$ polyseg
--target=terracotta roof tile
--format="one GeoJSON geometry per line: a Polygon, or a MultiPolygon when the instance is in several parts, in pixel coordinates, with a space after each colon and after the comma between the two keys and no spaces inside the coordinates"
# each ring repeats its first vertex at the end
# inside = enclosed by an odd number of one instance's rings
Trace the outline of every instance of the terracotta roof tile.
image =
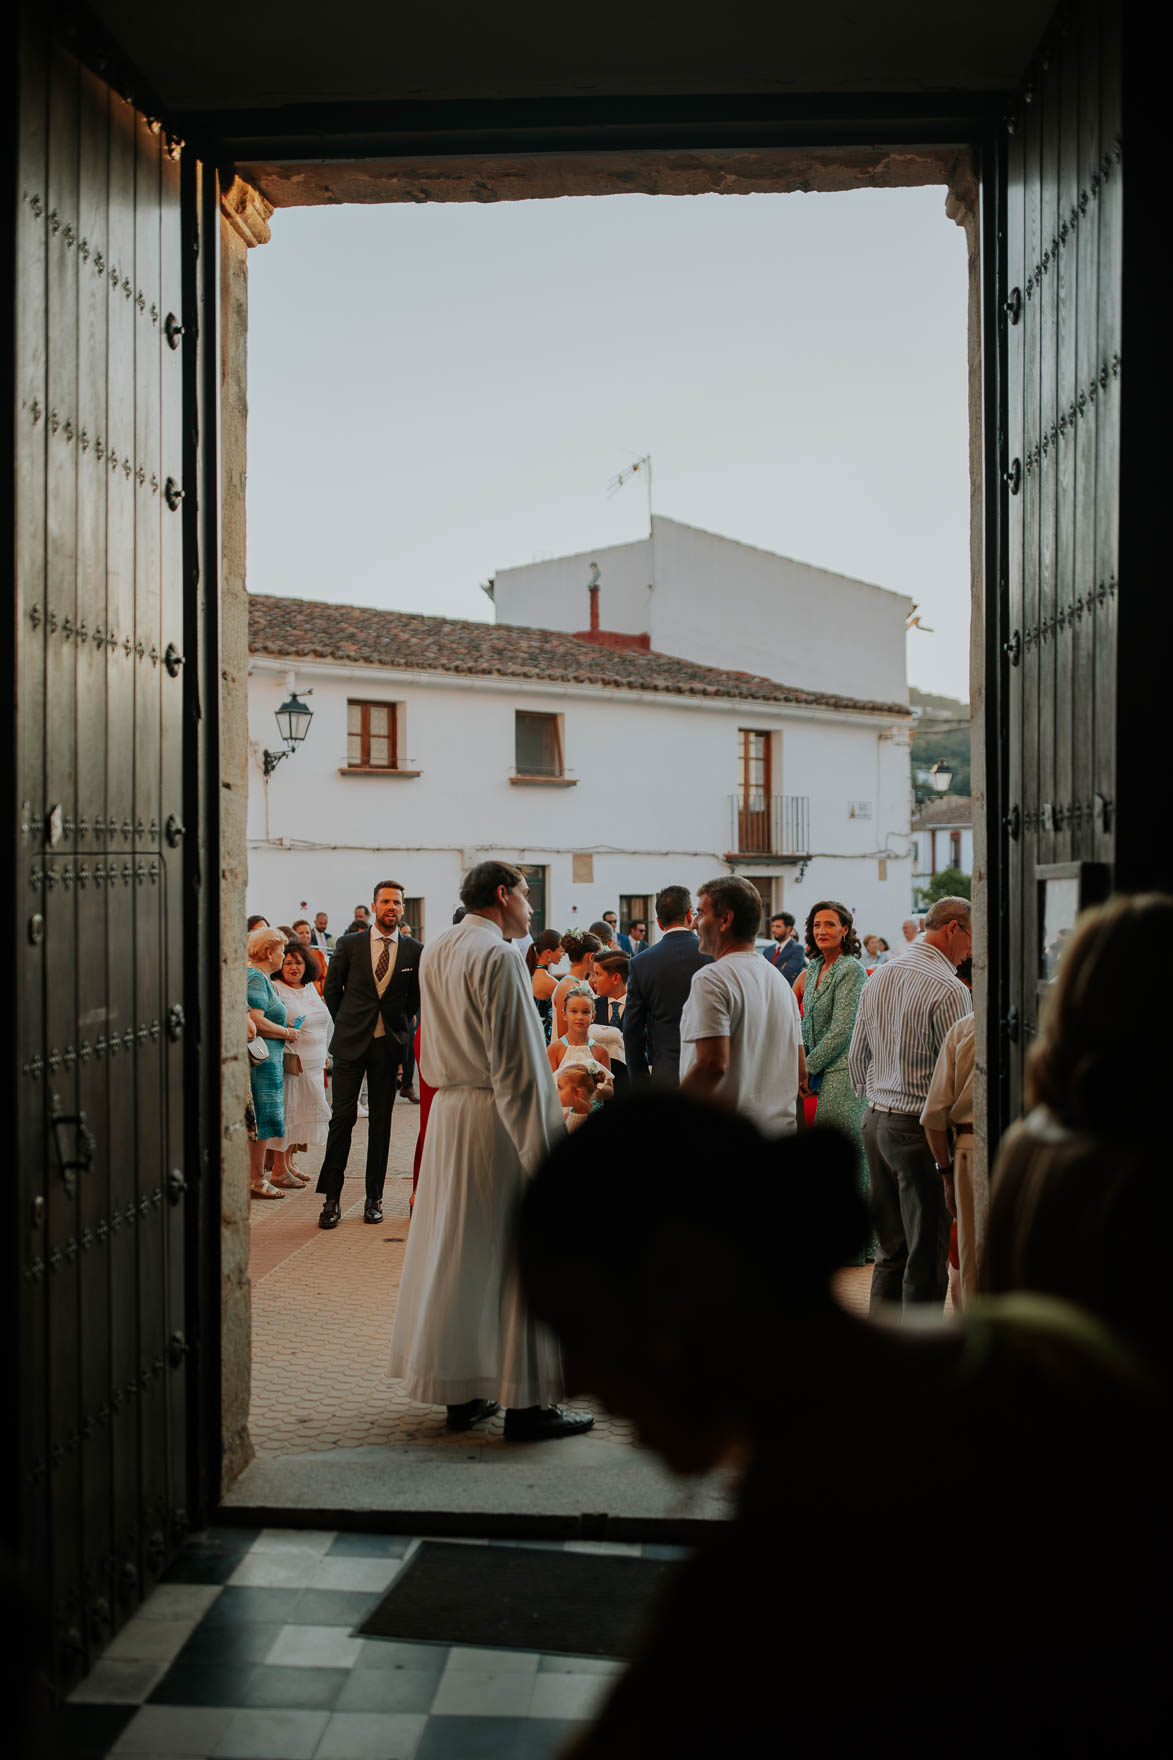
{"type": "Polygon", "coordinates": [[[263,595],[249,596],[249,652],[283,658],[318,658],[404,670],[428,670],[460,675],[510,677],[681,695],[806,705],[907,716],[906,705],[802,690],[746,673],[710,667],[653,651],[622,651],[561,632],[263,595]]]}

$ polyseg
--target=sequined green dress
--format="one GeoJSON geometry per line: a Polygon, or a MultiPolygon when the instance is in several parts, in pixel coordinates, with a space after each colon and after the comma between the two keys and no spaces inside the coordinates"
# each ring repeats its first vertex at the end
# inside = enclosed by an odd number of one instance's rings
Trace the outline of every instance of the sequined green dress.
{"type": "MultiPolygon", "coordinates": [[[[870,1201],[869,1181],[860,1128],[867,1102],[854,1094],[848,1070],[848,1055],[860,997],[868,973],[857,958],[841,954],[824,973],[823,956],[818,955],[807,965],[803,1004],[803,1040],[809,1078],[822,1072],[823,1080],[817,1099],[816,1123],[834,1126],[850,1137],[856,1147],[859,1188],[865,1199],[870,1201]]],[[[873,1245],[860,1262],[875,1258],[873,1245]]]]}

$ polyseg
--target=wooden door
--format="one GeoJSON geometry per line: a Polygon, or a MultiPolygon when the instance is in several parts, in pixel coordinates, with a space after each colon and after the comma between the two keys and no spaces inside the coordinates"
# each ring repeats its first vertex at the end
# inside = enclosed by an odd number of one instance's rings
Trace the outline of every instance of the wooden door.
{"type": "Polygon", "coordinates": [[[15,625],[17,696],[13,754],[20,824],[12,944],[20,1070],[14,1158],[18,1308],[9,1347],[20,1363],[18,1536],[22,1561],[46,1597],[45,1654],[56,1691],[66,1691],[158,1579],[184,1531],[188,1509],[185,1112],[184,790],[189,719],[184,713],[184,523],[180,514],[185,452],[180,147],[35,24],[20,32],[16,222],[15,625]]]}
{"type": "Polygon", "coordinates": [[[1115,857],[1118,528],[1121,413],[1122,111],[1119,9],[1109,0],[1084,0],[1056,21],[1013,112],[1008,158],[1004,287],[998,303],[1003,335],[1006,438],[1000,465],[1005,506],[1007,610],[1000,663],[1008,745],[1004,823],[992,829],[1005,852],[1005,976],[997,1002],[1005,1088],[1002,1121],[1020,1111],[1024,1054],[1036,1030],[1039,1001],[1071,903],[1089,902],[1109,884],[1115,857]]]}
{"type": "Polygon", "coordinates": [[[543,866],[523,865],[522,870],[527,880],[529,901],[532,908],[530,932],[535,937],[544,931],[547,926],[546,914],[547,910],[547,868],[543,866]]]}
{"type": "Polygon", "coordinates": [[[738,852],[745,853],[770,853],[770,815],[771,769],[770,736],[768,732],[740,729],[739,733],[740,745],[740,795],[738,815],[738,852]]]}

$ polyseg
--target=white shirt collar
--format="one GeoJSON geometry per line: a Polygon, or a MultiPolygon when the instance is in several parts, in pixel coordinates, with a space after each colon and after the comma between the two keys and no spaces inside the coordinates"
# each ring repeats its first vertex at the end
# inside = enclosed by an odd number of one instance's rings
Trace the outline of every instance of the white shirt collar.
{"type": "MultiPolygon", "coordinates": [[[[371,928],[370,933],[372,937],[383,937],[384,933],[379,927],[377,923],[373,922],[371,928]]],[[[399,937],[399,931],[397,927],[385,938],[391,941],[397,941],[399,937]]]]}
{"type": "Polygon", "coordinates": [[[501,926],[493,919],[484,916],[477,912],[469,910],[461,921],[487,929],[503,940],[504,936],[501,926]]]}

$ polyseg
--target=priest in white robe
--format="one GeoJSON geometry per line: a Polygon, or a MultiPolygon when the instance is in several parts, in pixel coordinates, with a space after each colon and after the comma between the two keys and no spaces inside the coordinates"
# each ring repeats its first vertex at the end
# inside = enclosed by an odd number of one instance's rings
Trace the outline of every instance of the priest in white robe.
{"type": "Polygon", "coordinates": [[[434,1089],[391,1340],[390,1377],[401,1378],[411,1399],[448,1408],[449,1426],[460,1431],[506,1407],[505,1438],[521,1440],[580,1434],[594,1422],[589,1413],[567,1412],[558,1405],[563,1389],[560,1355],[554,1336],[528,1314],[514,1263],[513,1225],[522,1190],[564,1128],[562,1111],[524,965],[508,942],[527,933],[531,912],[525,875],[508,864],[487,861],[470,870],[461,889],[465,917],[426,945],[420,961],[422,1076],[434,1089]]]}

